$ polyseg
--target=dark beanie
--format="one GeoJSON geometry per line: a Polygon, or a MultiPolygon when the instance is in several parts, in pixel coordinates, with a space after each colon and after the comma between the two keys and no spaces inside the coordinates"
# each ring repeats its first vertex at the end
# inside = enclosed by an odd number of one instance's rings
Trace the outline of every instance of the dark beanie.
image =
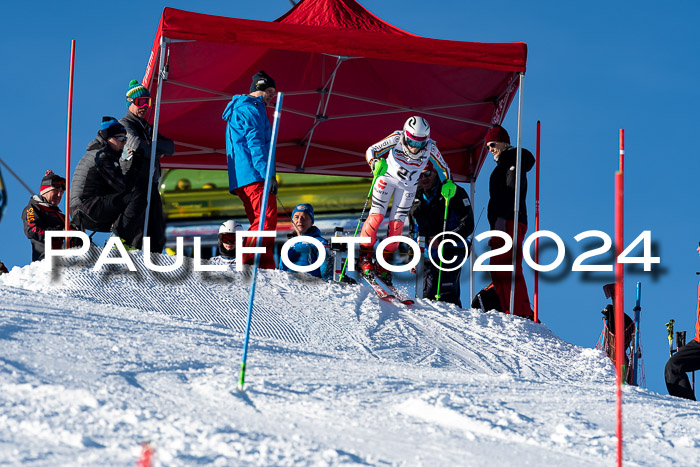
{"type": "Polygon", "coordinates": [[[53,171],[49,169],[45,173],[44,177],[42,179],[40,189],[40,195],[55,188],[61,188],[65,189],[66,180],[62,177],[53,173],[53,171]]]}
{"type": "Polygon", "coordinates": [[[116,135],[122,134],[125,135],[126,131],[123,125],[117,120],[113,117],[107,116],[103,116],[99,133],[102,138],[106,140],[116,135]]]}
{"type": "Polygon", "coordinates": [[[251,85],[250,89],[250,93],[257,91],[264,91],[271,87],[276,89],[275,81],[264,71],[260,71],[253,76],[251,85]]]}
{"type": "Polygon", "coordinates": [[[502,142],[510,144],[510,138],[508,133],[502,126],[498,125],[494,125],[487,133],[485,137],[485,143],[494,142],[502,142]]]}

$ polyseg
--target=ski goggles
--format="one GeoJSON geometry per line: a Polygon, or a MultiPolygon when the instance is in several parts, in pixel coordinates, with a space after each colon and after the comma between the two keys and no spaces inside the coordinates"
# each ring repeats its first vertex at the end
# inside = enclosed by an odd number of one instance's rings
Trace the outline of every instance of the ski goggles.
{"type": "Polygon", "coordinates": [[[135,105],[139,108],[149,107],[151,104],[151,97],[138,97],[134,98],[127,98],[127,101],[135,105]]]}
{"type": "Polygon", "coordinates": [[[405,130],[405,141],[407,145],[413,148],[422,149],[427,146],[428,140],[427,136],[422,137],[418,137],[413,135],[409,132],[405,130]]]}
{"type": "Polygon", "coordinates": [[[222,243],[226,243],[235,244],[236,238],[236,234],[234,233],[226,233],[221,236],[222,243]]]}
{"type": "Polygon", "coordinates": [[[423,172],[419,175],[419,178],[428,177],[432,176],[433,172],[434,172],[433,169],[430,169],[423,172]]]}

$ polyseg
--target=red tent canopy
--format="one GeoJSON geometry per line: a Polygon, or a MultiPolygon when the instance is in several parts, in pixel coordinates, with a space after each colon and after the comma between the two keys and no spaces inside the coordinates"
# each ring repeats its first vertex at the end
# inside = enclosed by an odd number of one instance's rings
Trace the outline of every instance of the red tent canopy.
{"type": "Polygon", "coordinates": [[[157,68],[163,39],[167,77],[163,82],[158,132],[176,141],[176,155],[160,160],[164,168],[226,169],[225,123],[220,117],[231,96],[248,92],[253,74],[265,69],[285,96],[276,151],[277,171],[366,176],[370,173],[363,156],[367,147],[400,128],[410,115],[422,115],[430,122],[433,136],[458,182],[476,179],[485,157],[483,137],[491,124],[501,123],[518,87],[518,74],[526,69],[526,44],[491,44],[438,40],[415,36],[377,18],[353,0],[302,0],[286,14],[274,22],[219,17],[166,8],[162,16],[143,83],[155,94],[158,82],[157,68]]]}

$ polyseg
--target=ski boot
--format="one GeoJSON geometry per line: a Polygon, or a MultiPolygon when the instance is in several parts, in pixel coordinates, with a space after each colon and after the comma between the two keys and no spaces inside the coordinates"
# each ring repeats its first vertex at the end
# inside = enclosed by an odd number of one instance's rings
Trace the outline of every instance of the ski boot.
{"type": "Polygon", "coordinates": [[[358,269],[360,274],[364,276],[373,276],[375,269],[372,259],[372,249],[367,249],[361,248],[358,261],[358,269]]]}
{"type": "MultiPolygon", "coordinates": [[[[388,285],[392,285],[392,276],[391,272],[383,267],[379,263],[375,263],[375,273],[377,277],[378,277],[388,285]]],[[[387,263],[391,264],[390,259],[393,255],[393,253],[384,253],[384,259],[387,263]]]]}
{"type": "MultiPolygon", "coordinates": [[[[138,251],[141,249],[131,246],[131,245],[127,243],[127,241],[120,237],[118,237],[120,242],[124,247],[126,251],[138,251]]],[[[112,245],[112,249],[115,250],[117,249],[116,245],[112,245]]],[[[108,242],[105,242],[105,246],[106,244],[108,242]]]]}

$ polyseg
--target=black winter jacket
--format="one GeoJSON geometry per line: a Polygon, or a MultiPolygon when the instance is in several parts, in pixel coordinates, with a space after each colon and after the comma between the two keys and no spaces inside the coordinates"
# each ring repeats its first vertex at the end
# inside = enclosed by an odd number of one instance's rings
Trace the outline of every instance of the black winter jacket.
{"type": "MultiPolygon", "coordinates": [[[[418,235],[426,237],[426,242],[430,238],[442,232],[445,212],[445,201],[440,192],[441,185],[438,181],[432,193],[425,194],[421,188],[417,190],[415,199],[409,212],[410,231],[415,234],[415,223],[418,228],[418,235]]],[[[474,230],[474,219],[472,206],[467,192],[461,186],[457,186],[456,193],[449,203],[447,222],[447,231],[455,232],[467,240],[474,230]]]]}
{"type": "Polygon", "coordinates": [[[126,188],[126,179],[121,170],[119,163],[120,154],[114,151],[109,144],[99,135],[88,145],[87,152],[80,161],[75,170],[71,184],[71,195],[70,200],[71,214],[77,208],[87,212],[98,198],[107,195],[124,192],[126,188]]]}
{"type": "MultiPolygon", "coordinates": [[[[153,129],[146,120],[142,119],[128,111],[126,115],[118,121],[126,128],[128,137],[127,148],[134,149],[135,153],[132,160],[127,161],[121,160],[122,170],[128,177],[131,183],[140,185],[145,184],[150,172],[151,144],[153,129]]],[[[175,147],[173,141],[159,134],[157,139],[156,156],[157,160],[162,155],[168,156],[174,153],[175,147]]],[[[160,177],[160,164],[156,159],[154,183],[157,183],[160,177]]]]}
{"type": "MultiPolygon", "coordinates": [[[[64,214],[60,210],[58,206],[51,205],[41,195],[33,195],[30,199],[28,204],[24,209],[22,213],[25,234],[31,243],[32,249],[32,261],[38,261],[44,259],[45,255],[45,231],[50,230],[64,230],[65,222],[64,214]]],[[[54,238],[53,248],[58,250],[63,244],[63,238],[54,238]]]]}
{"type": "MultiPolygon", "coordinates": [[[[496,222],[499,217],[508,220],[514,220],[515,198],[516,166],[517,151],[516,147],[511,147],[500,155],[496,166],[491,174],[489,182],[489,191],[490,197],[488,205],[488,219],[491,229],[495,229],[496,222]]],[[[535,159],[531,152],[523,148],[521,160],[521,177],[520,190],[519,223],[527,224],[526,194],[527,190],[527,173],[535,165],[535,159]]]]}

